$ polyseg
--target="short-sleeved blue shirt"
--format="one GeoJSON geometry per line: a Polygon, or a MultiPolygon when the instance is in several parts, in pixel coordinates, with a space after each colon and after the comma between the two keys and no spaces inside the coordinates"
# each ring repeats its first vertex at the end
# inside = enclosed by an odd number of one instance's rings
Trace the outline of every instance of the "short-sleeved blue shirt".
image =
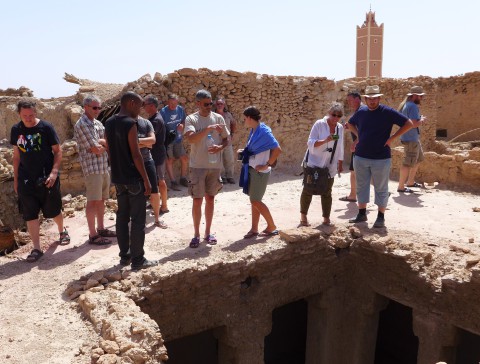
{"type": "Polygon", "coordinates": [[[372,111],[365,106],[360,107],[358,111],[353,115],[349,122],[357,128],[359,136],[359,141],[355,150],[355,155],[363,158],[372,159],[386,159],[391,158],[391,152],[389,147],[384,145],[390,136],[394,124],[402,127],[408,119],[407,117],[390,107],[380,104],[378,108],[372,111]]]}
{"type": "MultiPolygon", "coordinates": [[[[412,120],[420,120],[421,117],[418,106],[412,101],[407,101],[402,110],[402,114],[412,120]]],[[[413,128],[409,130],[400,137],[401,141],[408,142],[415,142],[419,141],[419,137],[420,133],[418,126],[417,128],[413,128]]]]}

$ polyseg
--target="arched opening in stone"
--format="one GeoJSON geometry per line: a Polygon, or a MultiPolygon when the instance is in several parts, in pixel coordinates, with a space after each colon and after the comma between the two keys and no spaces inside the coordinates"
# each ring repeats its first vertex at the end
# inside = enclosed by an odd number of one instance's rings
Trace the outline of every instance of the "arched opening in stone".
{"type": "Polygon", "coordinates": [[[272,313],[272,329],[270,334],[265,337],[265,341],[264,358],[265,364],[301,364],[305,363],[306,338],[307,330],[307,318],[308,306],[307,301],[302,299],[274,309],[272,313]]]}
{"type": "Polygon", "coordinates": [[[165,345],[167,349],[169,359],[168,364],[192,364],[205,363],[218,364],[218,344],[217,340],[214,336],[213,329],[166,342],[165,345]]]}
{"type": "Polygon", "coordinates": [[[375,358],[374,364],[415,364],[417,361],[418,345],[418,338],[414,335],[413,328],[413,320],[412,309],[390,299],[390,301],[386,308],[380,314],[377,335],[375,358]]]}
{"type": "Polygon", "coordinates": [[[458,343],[456,349],[456,364],[475,364],[480,362],[480,336],[474,334],[465,330],[459,329],[458,332],[458,343]]]}

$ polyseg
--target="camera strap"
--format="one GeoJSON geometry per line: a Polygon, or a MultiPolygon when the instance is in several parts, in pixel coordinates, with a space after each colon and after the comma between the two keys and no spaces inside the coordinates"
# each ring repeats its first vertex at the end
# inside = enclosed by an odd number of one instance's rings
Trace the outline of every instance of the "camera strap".
{"type": "MultiPolygon", "coordinates": [[[[337,145],[339,138],[337,138],[334,143],[332,150],[330,161],[330,165],[332,163],[335,152],[336,151],[337,145]]],[[[335,133],[338,137],[338,124],[337,124],[335,132],[335,133]]]]}

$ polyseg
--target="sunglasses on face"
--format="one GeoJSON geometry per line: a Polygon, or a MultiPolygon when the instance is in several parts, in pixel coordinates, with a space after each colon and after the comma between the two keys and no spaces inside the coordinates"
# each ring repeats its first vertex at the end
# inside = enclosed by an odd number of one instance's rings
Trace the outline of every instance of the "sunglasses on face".
{"type": "Polygon", "coordinates": [[[336,117],[340,118],[344,115],[340,114],[331,114],[332,117],[336,117]]]}
{"type": "Polygon", "coordinates": [[[96,106],[89,106],[94,110],[100,110],[101,108],[102,107],[96,106]]]}
{"type": "Polygon", "coordinates": [[[210,103],[203,103],[204,108],[205,107],[209,107],[213,105],[213,102],[208,102],[210,103]]]}

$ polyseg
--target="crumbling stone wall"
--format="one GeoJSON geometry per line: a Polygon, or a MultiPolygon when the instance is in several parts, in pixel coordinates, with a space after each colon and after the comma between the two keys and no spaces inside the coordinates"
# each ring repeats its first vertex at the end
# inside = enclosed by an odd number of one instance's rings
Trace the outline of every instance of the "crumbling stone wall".
{"type": "MultiPolygon", "coordinates": [[[[447,141],[455,137],[471,130],[480,128],[480,72],[471,72],[461,76],[436,79],[437,89],[435,96],[437,100],[438,108],[437,128],[447,130],[447,141]]],[[[475,133],[468,135],[461,141],[479,140],[480,136],[480,130],[475,133]]]]}
{"type": "MultiPolygon", "coordinates": [[[[436,129],[446,126],[450,136],[452,127],[459,133],[472,129],[478,118],[478,109],[474,103],[480,72],[457,77],[435,79],[423,76],[405,79],[389,79],[373,80],[354,78],[336,82],[323,77],[274,76],[249,72],[241,73],[232,70],[222,71],[213,71],[205,68],[197,69],[184,68],[166,75],[156,73],[153,78],[148,74],[122,87],[118,85],[105,85],[94,83],[81,87],[76,96],[47,100],[37,100],[38,116],[52,122],[58,133],[62,143],[66,141],[61,173],[63,193],[79,194],[84,192],[82,173],[77,158],[75,142],[70,140],[73,136],[73,126],[82,113],[81,103],[87,92],[101,95],[105,109],[117,105],[122,91],[133,90],[143,96],[150,93],[154,94],[161,100],[166,100],[169,92],[177,93],[188,114],[196,110],[194,97],[197,90],[204,88],[212,92],[213,97],[224,96],[230,110],[239,123],[238,131],[233,140],[234,149],[243,147],[247,138],[247,130],[243,124],[242,110],[249,105],[255,105],[261,109],[263,121],[271,127],[283,149],[278,168],[294,172],[298,171],[305,152],[308,135],[314,122],[325,115],[331,101],[344,102],[349,90],[356,89],[362,92],[367,84],[378,83],[384,96],[382,102],[396,109],[412,85],[421,85],[428,95],[422,100],[421,112],[428,117],[428,121],[422,128],[421,140],[425,151],[437,153],[428,157],[426,162],[421,164],[418,172],[419,180],[436,180],[444,182],[447,186],[458,185],[480,190],[480,183],[471,165],[476,166],[476,159],[469,159],[469,155],[442,155],[442,147],[435,141],[436,129]],[[448,174],[444,168],[444,163],[448,163],[448,174]],[[459,118],[459,105],[463,117],[459,118]]],[[[22,96],[0,96],[0,139],[9,137],[11,126],[19,120],[14,106],[22,96]]],[[[392,177],[396,177],[401,163],[402,147],[393,150],[392,177]]],[[[347,136],[346,148],[348,152],[351,141],[347,136]]],[[[348,162],[351,155],[347,152],[344,159],[348,162]]]]}

